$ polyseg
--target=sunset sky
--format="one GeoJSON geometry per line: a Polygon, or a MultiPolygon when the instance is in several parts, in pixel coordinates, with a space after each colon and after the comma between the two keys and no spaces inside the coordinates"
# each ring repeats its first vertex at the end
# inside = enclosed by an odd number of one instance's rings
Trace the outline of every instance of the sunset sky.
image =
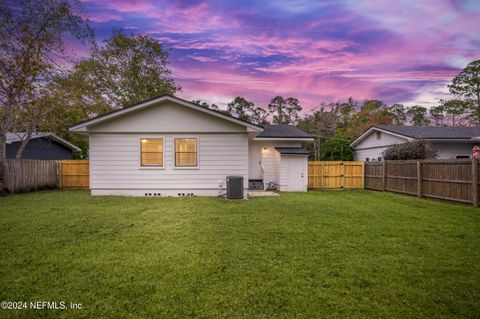
{"type": "MultiPolygon", "coordinates": [[[[358,100],[369,98],[380,99],[387,103],[421,104],[428,107],[436,104],[439,98],[445,97],[446,85],[468,62],[480,58],[480,0],[463,1],[423,0],[410,1],[370,0],[315,1],[301,0],[257,1],[242,0],[234,1],[115,1],[89,0],[81,1],[99,40],[109,37],[113,27],[120,27],[131,33],[150,34],[171,50],[170,60],[173,76],[183,89],[178,95],[187,99],[199,99],[222,104],[230,101],[239,94],[263,107],[275,95],[298,97],[305,109],[311,109],[323,102],[343,100],[351,96],[358,100]]],[[[72,46],[79,56],[85,54],[86,48],[72,46]]]]}

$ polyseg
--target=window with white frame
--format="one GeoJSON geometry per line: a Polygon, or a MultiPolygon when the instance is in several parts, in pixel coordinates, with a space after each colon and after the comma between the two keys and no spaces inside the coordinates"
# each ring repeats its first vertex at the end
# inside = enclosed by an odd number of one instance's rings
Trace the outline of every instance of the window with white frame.
{"type": "Polygon", "coordinates": [[[175,138],[175,167],[197,167],[198,165],[197,160],[198,162],[197,155],[197,138],[175,138]]]}
{"type": "Polygon", "coordinates": [[[141,138],[141,166],[146,166],[163,167],[163,139],[159,138],[141,138]]]}

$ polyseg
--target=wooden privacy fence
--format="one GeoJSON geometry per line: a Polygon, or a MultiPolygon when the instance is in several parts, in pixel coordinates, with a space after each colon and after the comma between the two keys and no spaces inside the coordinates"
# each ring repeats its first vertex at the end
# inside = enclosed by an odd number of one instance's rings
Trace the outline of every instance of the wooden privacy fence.
{"type": "Polygon", "coordinates": [[[89,189],[89,160],[61,160],[60,163],[60,187],[66,189],[89,189]]]}
{"type": "Polygon", "coordinates": [[[360,188],[364,188],[364,162],[354,161],[308,161],[308,188],[315,189],[339,189],[343,188],[347,189],[360,188]]]}
{"type": "Polygon", "coordinates": [[[3,185],[0,185],[10,193],[14,193],[27,192],[58,187],[68,189],[89,189],[89,160],[63,160],[59,161],[53,160],[39,160],[17,159],[6,159],[3,163],[3,176],[0,176],[0,181],[3,177],[3,185]]]}
{"type": "Polygon", "coordinates": [[[11,193],[26,192],[57,187],[57,161],[47,160],[7,159],[3,161],[3,186],[7,191],[11,193]]]}
{"type": "Polygon", "coordinates": [[[375,190],[388,191],[425,197],[447,200],[466,203],[471,203],[477,208],[479,195],[478,187],[479,183],[478,178],[478,161],[474,159],[460,159],[458,160],[425,160],[417,161],[413,160],[401,161],[365,162],[365,188],[375,190]]]}

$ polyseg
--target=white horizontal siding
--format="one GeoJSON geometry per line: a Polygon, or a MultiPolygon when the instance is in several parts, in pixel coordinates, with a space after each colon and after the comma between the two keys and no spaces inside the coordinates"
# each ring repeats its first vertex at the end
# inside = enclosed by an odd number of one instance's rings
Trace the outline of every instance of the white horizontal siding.
{"type": "MultiPolygon", "coordinates": [[[[275,147],[301,147],[301,143],[294,141],[250,141],[250,149],[253,150],[254,149],[261,152],[261,161],[264,168],[264,185],[267,186],[271,182],[275,183],[278,186],[280,182],[280,161],[281,157],[279,152],[275,150],[275,147]],[[253,148],[252,145],[257,145],[257,147],[253,148]]],[[[254,156],[252,153],[248,156],[254,156]]]]}
{"type": "Polygon", "coordinates": [[[399,144],[404,143],[408,141],[408,139],[397,136],[384,132],[380,132],[380,139],[377,139],[377,135],[375,129],[363,140],[355,146],[355,150],[360,149],[373,148],[378,147],[389,146],[395,144],[399,144]]]}
{"type": "Polygon", "coordinates": [[[233,175],[243,176],[245,189],[248,184],[248,138],[247,133],[220,134],[108,134],[90,134],[90,169],[92,194],[129,194],[128,190],[137,190],[131,195],[140,194],[144,190],[157,190],[167,194],[169,190],[183,190],[183,192],[191,191],[197,195],[224,193],[226,176],[233,175]],[[183,137],[198,137],[198,168],[174,168],[174,139],[183,137]],[[140,166],[140,138],[164,138],[164,168],[145,168],[140,166]]]}
{"type": "Polygon", "coordinates": [[[433,147],[437,150],[437,154],[439,159],[454,159],[458,156],[467,156],[472,157],[473,153],[472,148],[477,144],[469,143],[465,143],[451,142],[449,143],[433,143],[433,147]]]}

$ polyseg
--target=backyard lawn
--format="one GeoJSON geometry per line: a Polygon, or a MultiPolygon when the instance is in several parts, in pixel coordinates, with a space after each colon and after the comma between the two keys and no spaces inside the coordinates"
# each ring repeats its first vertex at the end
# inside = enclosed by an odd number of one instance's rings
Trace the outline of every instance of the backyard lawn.
{"type": "Polygon", "coordinates": [[[307,317],[404,318],[480,318],[480,209],[398,195],[364,191],[353,192],[339,191],[283,194],[279,197],[257,198],[246,201],[228,201],[217,198],[146,198],[94,197],[83,191],[50,191],[0,197],[0,301],[52,301],[81,304],[83,309],[51,310],[0,310],[0,318],[187,318],[303,318],[307,317]]]}

